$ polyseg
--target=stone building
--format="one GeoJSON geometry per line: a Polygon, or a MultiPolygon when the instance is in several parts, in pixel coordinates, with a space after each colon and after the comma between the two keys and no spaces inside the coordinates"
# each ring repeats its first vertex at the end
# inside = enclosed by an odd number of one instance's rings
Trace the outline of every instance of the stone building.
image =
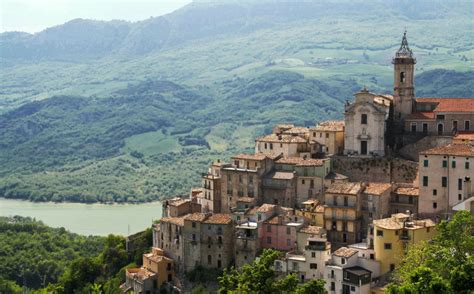
{"type": "Polygon", "coordinates": [[[263,203],[270,203],[281,206],[294,208],[296,205],[296,190],[297,178],[295,172],[273,171],[265,176],[263,179],[263,183],[262,187],[263,193],[263,203]]]}
{"type": "Polygon", "coordinates": [[[184,219],[186,215],[182,216],[176,217],[163,217],[158,224],[154,225],[153,232],[154,236],[153,241],[153,247],[158,247],[165,251],[166,255],[171,258],[175,261],[175,271],[180,272],[184,270],[183,261],[185,257],[184,254],[184,245],[185,241],[184,237],[185,235],[183,231],[184,229],[184,219]]]}
{"type": "Polygon", "coordinates": [[[365,238],[366,236],[366,232],[365,228],[375,219],[378,219],[390,216],[389,212],[390,200],[392,185],[389,183],[378,183],[372,182],[366,184],[365,188],[362,194],[361,204],[362,220],[362,237],[365,238]]]}
{"type": "Polygon", "coordinates": [[[391,193],[390,206],[390,214],[403,213],[409,212],[409,214],[417,214],[418,210],[419,188],[415,187],[411,184],[402,184],[394,184],[393,192],[391,193]]]}
{"type": "Polygon", "coordinates": [[[443,146],[433,148],[420,153],[419,158],[419,203],[418,212],[423,215],[430,216],[437,216],[443,218],[448,218],[452,213],[452,207],[466,199],[472,196],[472,180],[474,177],[474,146],[467,144],[450,144],[443,146]]]}
{"type": "Polygon", "coordinates": [[[202,193],[200,198],[197,202],[202,205],[202,212],[209,212],[220,213],[222,204],[221,201],[221,174],[220,170],[223,165],[219,160],[213,163],[208,169],[208,172],[202,175],[202,193]]]}
{"type": "Polygon", "coordinates": [[[320,147],[319,153],[327,155],[342,154],[344,150],[344,121],[325,121],[318,124],[314,127],[309,129],[310,140],[318,142],[320,147]]]}
{"type": "Polygon", "coordinates": [[[120,287],[123,292],[126,293],[133,291],[135,293],[160,293],[160,289],[164,283],[172,283],[175,275],[174,271],[173,260],[165,256],[164,251],[159,248],[153,247],[151,253],[143,254],[143,266],[140,268],[127,268],[125,271],[125,275],[126,279],[124,284],[120,287]]]}
{"type": "Polygon", "coordinates": [[[282,214],[279,214],[263,222],[260,236],[260,240],[262,248],[272,248],[277,250],[288,251],[294,250],[296,247],[297,236],[297,232],[305,223],[305,218],[292,215],[291,216],[282,214]]]}
{"type": "Polygon", "coordinates": [[[233,259],[234,251],[234,228],[231,216],[228,214],[214,214],[194,213],[184,217],[183,235],[184,237],[184,271],[189,272],[199,266],[206,268],[214,268],[221,269],[230,266],[233,259]]]}
{"type": "Polygon", "coordinates": [[[365,184],[358,182],[348,182],[346,183],[335,183],[328,187],[325,194],[325,207],[324,216],[325,228],[327,232],[329,241],[331,242],[333,249],[336,249],[346,245],[360,242],[362,238],[362,213],[361,206],[362,194],[365,188],[365,184]]]}
{"type": "Polygon", "coordinates": [[[323,227],[324,225],[324,206],[322,203],[315,199],[308,199],[308,200],[301,203],[302,208],[299,209],[294,212],[298,216],[304,216],[310,225],[323,227]]]}
{"type": "Polygon", "coordinates": [[[271,153],[280,155],[280,154],[284,157],[312,157],[312,154],[316,154],[318,150],[317,146],[315,144],[311,144],[306,136],[302,136],[298,134],[272,134],[257,138],[256,141],[255,153],[271,153]]]}
{"type": "Polygon", "coordinates": [[[268,153],[266,154],[261,153],[259,154],[243,154],[232,157],[233,162],[231,164],[222,166],[221,171],[221,211],[227,213],[240,209],[247,209],[262,203],[262,180],[263,176],[269,173],[273,168],[273,159],[278,157],[268,153]]]}
{"type": "Polygon", "coordinates": [[[355,94],[355,101],[345,106],[344,154],[348,155],[369,156],[385,156],[385,143],[386,121],[388,117],[390,107],[393,97],[389,95],[374,94],[365,89],[360,92],[355,94]]]}

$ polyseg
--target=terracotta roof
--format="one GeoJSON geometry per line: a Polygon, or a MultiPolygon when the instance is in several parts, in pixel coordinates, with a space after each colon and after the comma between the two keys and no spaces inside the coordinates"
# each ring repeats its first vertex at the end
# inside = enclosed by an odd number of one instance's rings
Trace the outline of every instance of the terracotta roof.
{"type": "Polygon", "coordinates": [[[341,247],[333,253],[333,255],[341,257],[347,257],[347,258],[352,256],[357,253],[358,253],[358,250],[354,249],[355,248],[341,247]]]}
{"type": "Polygon", "coordinates": [[[238,197],[236,201],[239,202],[247,203],[251,203],[255,201],[255,198],[251,197],[238,197]]]}
{"type": "Polygon", "coordinates": [[[380,183],[370,182],[372,183],[368,183],[365,189],[364,193],[374,195],[380,195],[391,188],[391,184],[389,183],[380,183]]]}
{"type": "Polygon", "coordinates": [[[438,104],[434,110],[434,112],[474,112],[474,98],[417,98],[416,101],[418,103],[436,103],[438,104]]]}
{"type": "Polygon", "coordinates": [[[399,187],[393,192],[396,194],[402,195],[415,196],[419,196],[419,188],[413,187],[399,187]]]}
{"type": "Polygon", "coordinates": [[[295,127],[294,124],[278,124],[274,127],[281,128],[283,128],[290,129],[295,127]]]}
{"type": "Polygon", "coordinates": [[[344,130],[345,122],[343,121],[333,120],[331,121],[326,121],[318,123],[315,128],[311,128],[311,130],[320,131],[342,131],[344,130]]]}
{"type": "Polygon", "coordinates": [[[458,140],[474,141],[474,132],[459,132],[453,137],[458,140]]]}
{"type": "Polygon", "coordinates": [[[276,205],[270,204],[265,204],[261,205],[261,206],[257,208],[256,212],[267,212],[275,209],[276,205]]]}
{"type": "Polygon", "coordinates": [[[185,215],[186,216],[176,217],[165,217],[160,219],[160,223],[171,223],[179,226],[183,226],[184,224],[184,218],[187,216],[185,215]]]}
{"type": "Polygon", "coordinates": [[[258,153],[256,154],[241,154],[230,157],[233,159],[254,160],[259,161],[264,160],[267,156],[266,154],[262,153],[258,153]]]}
{"type": "Polygon", "coordinates": [[[185,216],[184,217],[185,220],[190,221],[201,222],[205,220],[206,219],[206,215],[203,213],[192,213],[185,216]]]}
{"type": "Polygon", "coordinates": [[[392,217],[378,220],[373,220],[374,226],[379,227],[384,229],[395,230],[405,229],[412,230],[418,229],[426,227],[432,227],[436,225],[431,219],[408,221],[409,215],[400,213],[392,215],[392,217]]]}
{"type": "Polygon", "coordinates": [[[469,144],[450,144],[438,147],[437,147],[420,152],[421,155],[446,155],[463,156],[470,157],[474,156],[474,146],[469,144]]]}
{"type": "Polygon", "coordinates": [[[280,164],[284,164],[302,166],[323,166],[325,162],[328,159],[315,159],[309,158],[311,159],[306,159],[299,157],[288,157],[286,158],[282,158],[277,160],[276,163],[280,164]]]}
{"type": "Polygon", "coordinates": [[[266,220],[265,222],[264,220],[264,223],[271,224],[278,224],[279,222],[279,216],[277,216],[279,215],[275,216],[266,220]]]}
{"type": "Polygon", "coordinates": [[[344,194],[357,195],[362,189],[362,184],[359,182],[338,182],[331,184],[326,191],[326,193],[339,194],[344,194]]]}
{"type": "Polygon", "coordinates": [[[301,134],[308,133],[309,131],[309,129],[305,127],[293,127],[293,128],[286,130],[282,133],[287,134],[301,134]]]}
{"type": "MultiPolygon", "coordinates": [[[[188,199],[186,199],[178,198],[180,199],[176,199],[168,200],[168,205],[173,206],[178,206],[189,203],[192,200],[188,199]]],[[[202,192],[202,188],[199,190],[192,189],[193,194],[194,193],[198,192],[200,193],[202,192]]]]}
{"type": "Polygon", "coordinates": [[[300,229],[299,232],[303,233],[312,234],[320,234],[323,229],[322,227],[316,226],[305,226],[300,229]]]}
{"type": "Polygon", "coordinates": [[[126,269],[127,274],[137,278],[142,281],[147,279],[156,275],[157,274],[153,272],[148,270],[147,269],[142,267],[143,268],[134,268],[126,269]]]}
{"type": "Polygon", "coordinates": [[[232,222],[232,219],[231,214],[215,213],[217,214],[211,214],[204,222],[204,223],[209,224],[228,224],[232,222]]]}
{"type": "Polygon", "coordinates": [[[245,213],[247,215],[254,215],[256,214],[259,207],[251,207],[253,208],[249,208],[245,213]]]}
{"type": "Polygon", "coordinates": [[[303,138],[298,136],[286,135],[281,135],[279,136],[275,134],[271,134],[261,137],[257,138],[256,141],[262,142],[266,142],[285,143],[305,143],[308,141],[307,140],[303,138]]]}
{"type": "Polygon", "coordinates": [[[292,172],[281,172],[277,171],[271,174],[267,177],[266,178],[278,180],[290,180],[294,178],[295,174],[292,172]]]}
{"type": "Polygon", "coordinates": [[[383,106],[386,107],[390,106],[390,104],[393,100],[393,96],[392,95],[382,94],[375,94],[377,95],[373,98],[373,102],[375,103],[383,106]]]}
{"type": "Polygon", "coordinates": [[[433,119],[435,118],[435,114],[432,112],[414,112],[412,113],[406,117],[406,120],[426,120],[433,119]]]}

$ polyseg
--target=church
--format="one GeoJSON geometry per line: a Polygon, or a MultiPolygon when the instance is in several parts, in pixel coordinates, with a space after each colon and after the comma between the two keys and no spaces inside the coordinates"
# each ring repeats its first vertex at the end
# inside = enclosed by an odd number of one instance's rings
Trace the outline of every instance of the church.
{"type": "Polygon", "coordinates": [[[416,59],[408,43],[405,31],[400,46],[392,60],[394,67],[394,87],[393,94],[375,94],[370,92],[365,88],[355,95],[354,103],[346,103],[344,117],[345,115],[344,154],[351,156],[384,156],[390,147],[397,149],[428,136],[452,137],[458,134],[473,132],[471,125],[474,120],[474,98],[435,98],[431,97],[421,98],[415,98],[414,74],[416,59]]]}

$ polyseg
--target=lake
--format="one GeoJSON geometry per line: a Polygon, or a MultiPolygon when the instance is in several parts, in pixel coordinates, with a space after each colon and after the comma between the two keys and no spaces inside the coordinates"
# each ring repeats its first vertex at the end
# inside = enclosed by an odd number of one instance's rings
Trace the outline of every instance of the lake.
{"type": "Polygon", "coordinates": [[[85,235],[106,235],[110,233],[124,235],[132,234],[139,231],[143,230],[151,225],[153,220],[160,219],[162,214],[162,207],[160,202],[155,202],[143,204],[115,204],[111,205],[101,204],[59,203],[45,202],[47,203],[38,203],[21,200],[17,200],[0,198],[0,216],[10,216],[17,215],[35,218],[52,227],[63,227],[72,232],[85,235]]]}

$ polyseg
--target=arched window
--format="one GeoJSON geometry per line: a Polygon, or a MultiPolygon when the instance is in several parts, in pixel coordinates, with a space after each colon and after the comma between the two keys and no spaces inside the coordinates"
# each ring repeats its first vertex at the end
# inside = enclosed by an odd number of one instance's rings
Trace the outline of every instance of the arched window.
{"type": "Polygon", "coordinates": [[[400,82],[403,83],[404,83],[406,78],[405,73],[406,72],[400,72],[400,82]]]}
{"type": "Polygon", "coordinates": [[[367,114],[361,114],[361,124],[367,124],[367,114]]]}
{"type": "Polygon", "coordinates": [[[439,123],[438,126],[438,135],[442,135],[444,130],[444,127],[442,123],[439,123]]]}

